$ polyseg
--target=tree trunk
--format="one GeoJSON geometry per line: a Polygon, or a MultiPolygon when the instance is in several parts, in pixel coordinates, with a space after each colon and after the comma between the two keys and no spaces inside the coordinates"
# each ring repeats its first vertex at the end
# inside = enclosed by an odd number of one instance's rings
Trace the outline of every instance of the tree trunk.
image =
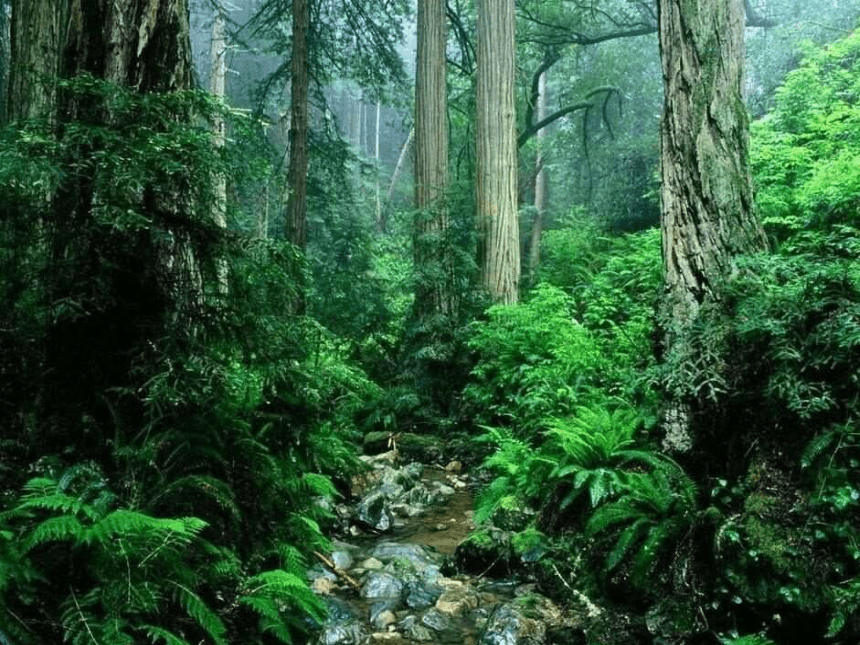
{"type": "Polygon", "coordinates": [[[381,171],[380,160],[380,130],[381,108],[381,101],[377,99],[376,111],[374,156],[376,169],[375,192],[376,219],[378,230],[383,233],[386,231],[386,223],[383,218],[381,204],[381,188],[380,183],[381,179],[380,175],[381,171]]]}
{"type": "Polygon", "coordinates": [[[23,120],[40,116],[49,116],[56,107],[56,78],[60,72],[60,54],[64,43],[69,12],[70,0],[11,0],[10,47],[10,61],[6,115],[9,121],[23,120]]]}
{"type": "Polygon", "coordinates": [[[415,305],[418,316],[446,313],[450,310],[449,282],[448,277],[450,268],[443,238],[448,226],[448,216],[445,200],[448,178],[448,145],[446,62],[446,4],[444,0],[426,0],[418,5],[418,47],[416,77],[415,157],[415,197],[416,213],[414,225],[414,260],[418,275],[415,305]]]}
{"type": "MultiPolygon", "coordinates": [[[[220,2],[216,8],[213,22],[210,49],[210,93],[218,99],[223,102],[226,96],[226,55],[227,51],[226,20],[223,7],[220,2]]],[[[218,173],[214,179],[214,192],[213,219],[219,227],[226,228],[226,176],[222,173],[218,173]]],[[[215,146],[220,149],[224,148],[226,141],[225,120],[219,113],[213,119],[212,126],[215,146]]]]}
{"type": "Polygon", "coordinates": [[[308,63],[308,36],[310,16],[308,0],[293,0],[292,8],[293,22],[293,44],[291,68],[291,113],[290,136],[290,157],[288,179],[290,191],[287,210],[287,238],[302,250],[307,246],[307,226],[306,222],[307,204],[308,148],[308,96],[309,86],[308,63]]]}
{"type": "Polygon", "coordinates": [[[478,223],[483,234],[481,260],[483,284],[496,303],[513,303],[517,301],[520,272],[520,254],[517,209],[517,170],[514,91],[515,73],[515,25],[513,0],[480,0],[478,4],[477,45],[477,168],[476,186],[478,223]]]}
{"type": "MultiPolygon", "coordinates": [[[[547,180],[543,152],[545,129],[541,128],[536,134],[537,142],[536,172],[534,202],[535,213],[532,225],[529,252],[529,281],[532,286],[536,285],[540,261],[543,216],[547,200],[547,180]]],[[[547,117],[546,82],[546,72],[542,72],[539,78],[537,103],[536,108],[538,124],[547,117]]]]}
{"type": "Polygon", "coordinates": [[[407,138],[402,147],[395,167],[391,179],[387,196],[387,201],[390,202],[393,200],[396,187],[401,174],[414,137],[414,127],[409,130],[407,138]]]}
{"type": "Polygon", "coordinates": [[[5,124],[8,120],[7,112],[8,100],[8,92],[9,72],[11,56],[10,7],[7,0],[0,0],[0,124],[5,124]]]}
{"type": "MultiPolygon", "coordinates": [[[[766,240],[754,210],[752,183],[748,165],[748,123],[742,96],[744,53],[744,15],[741,0],[714,0],[705,4],[683,0],[662,0],[659,4],[659,29],[665,96],[661,130],[662,222],[665,289],[661,319],[671,321],[663,332],[664,352],[682,352],[688,340],[688,333],[703,304],[720,302],[720,284],[734,275],[736,255],[766,248],[766,240]]],[[[666,414],[666,447],[685,450],[692,446],[690,402],[672,401],[666,414]]]]}

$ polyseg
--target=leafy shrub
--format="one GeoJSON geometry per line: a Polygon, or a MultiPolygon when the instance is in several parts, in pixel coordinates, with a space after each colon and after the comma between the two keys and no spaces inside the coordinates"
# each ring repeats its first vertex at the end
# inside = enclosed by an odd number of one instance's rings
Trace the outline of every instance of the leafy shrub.
{"type": "Polygon", "coordinates": [[[490,425],[504,424],[513,426],[518,436],[529,436],[544,417],[571,413],[577,405],[587,401],[593,388],[600,384],[605,364],[590,333],[572,317],[573,300],[558,288],[547,285],[538,285],[528,302],[517,305],[491,307],[488,313],[489,320],[474,323],[469,347],[477,353],[477,362],[464,393],[467,414],[479,424],[490,425]]]}

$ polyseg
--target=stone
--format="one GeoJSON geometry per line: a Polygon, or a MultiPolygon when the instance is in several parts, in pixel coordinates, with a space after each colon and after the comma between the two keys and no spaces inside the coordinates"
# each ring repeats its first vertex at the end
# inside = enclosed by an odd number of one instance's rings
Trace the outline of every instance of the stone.
{"type": "Polygon", "coordinates": [[[429,629],[424,625],[419,622],[416,616],[410,615],[405,618],[398,624],[398,628],[402,631],[406,637],[413,641],[422,642],[435,641],[436,639],[429,629]]]}
{"type": "Polygon", "coordinates": [[[364,643],[368,637],[368,633],[365,627],[359,622],[353,622],[344,624],[335,624],[324,626],[317,642],[320,645],[360,645],[364,643]]]}
{"type": "Polygon", "coordinates": [[[546,627],[543,622],[526,616],[522,610],[513,604],[506,604],[499,607],[490,618],[479,641],[481,645],[542,645],[545,641],[546,627]]]}
{"type": "Polygon", "coordinates": [[[445,471],[452,473],[458,473],[461,471],[463,464],[458,460],[453,460],[448,463],[445,467],[445,471]]]}
{"type": "Polygon", "coordinates": [[[389,510],[387,506],[387,497],[382,493],[378,491],[373,491],[361,500],[356,508],[356,513],[358,520],[380,531],[386,531],[390,529],[392,525],[392,518],[389,510]]]}
{"type": "Polygon", "coordinates": [[[435,606],[438,611],[449,616],[461,616],[478,606],[478,597],[470,586],[464,586],[447,590],[437,599],[435,606]]]}
{"type": "Polygon", "coordinates": [[[335,590],[339,588],[339,585],[331,580],[322,577],[314,580],[310,588],[316,593],[322,595],[330,595],[335,590]]]}
{"type": "Polygon", "coordinates": [[[443,588],[436,585],[426,585],[418,582],[414,582],[407,585],[407,589],[406,602],[407,606],[413,609],[423,609],[434,606],[436,602],[443,592],[443,588]]]}
{"type": "Polygon", "coordinates": [[[399,599],[404,589],[404,585],[402,581],[389,573],[378,571],[373,571],[367,575],[361,590],[361,596],[366,599],[399,599]]]}
{"type": "Polygon", "coordinates": [[[379,560],[375,558],[371,557],[362,561],[359,565],[360,568],[371,571],[375,570],[379,570],[383,568],[383,563],[379,560]]]}
{"type": "Polygon", "coordinates": [[[352,554],[345,550],[336,550],[331,555],[331,559],[337,568],[344,570],[352,569],[353,563],[352,554]]]}
{"type": "Polygon", "coordinates": [[[389,542],[381,542],[371,551],[370,555],[384,562],[390,562],[396,559],[407,560],[412,563],[416,571],[421,572],[427,569],[429,566],[441,564],[442,560],[441,555],[422,546],[417,544],[389,542]]]}
{"type": "Polygon", "coordinates": [[[387,630],[388,626],[397,622],[397,621],[394,611],[390,608],[381,606],[379,611],[374,612],[372,607],[370,621],[372,626],[378,630],[387,630]]]}
{"type": "Polygon", "coordinates": [[[442,632],[451,630],[453,628],[453,624],[449,616],[446,615],[436,609],[431,609],[425,613],[421,620],[422,624],[431,629],[437,632],[442,632]]]}
{"type": "Polygon", "coordinates": [[[446,496],[450,496],[455,494],[455,489],[450,486],[440,484],[438,487],[438,492],[446,496]]]}

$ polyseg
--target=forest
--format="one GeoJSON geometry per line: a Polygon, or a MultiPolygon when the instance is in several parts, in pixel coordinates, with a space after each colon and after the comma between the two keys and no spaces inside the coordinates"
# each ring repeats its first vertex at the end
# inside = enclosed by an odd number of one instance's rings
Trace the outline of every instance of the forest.
{"type": "Polygon", "coordinates": [[[454,645],[854,645],[860,641],[860,6],[840,0],[0,0],[0,645],[339,645],[444,643],[454,645]]]}

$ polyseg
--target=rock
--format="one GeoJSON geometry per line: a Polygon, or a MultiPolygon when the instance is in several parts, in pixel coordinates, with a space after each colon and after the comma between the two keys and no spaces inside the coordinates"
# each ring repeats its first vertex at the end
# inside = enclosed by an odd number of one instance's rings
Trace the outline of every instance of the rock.
{"type": "Polygon", "coordinates": [[[372,626],[378,630],[387,630],[388,626],[398,622],[393,610],[392,603],[388,602],[383,602],[371,606],[370,611],[370,622],[372,626]]]}
{"type": "Polygon", "coordinates": [[[343,550],[336,550],[331,555],[331,559],[337,568],[344,570],[352,569],[353,563],[352,556],[349,551],[343,550]]]}
{"type": "Polygon", "coordinates": [[[316,593],[322,595],[330,595],[335,590],[339,588],[339,585],[331,580],[322,577],[314,580],[310,588],[316,593]]]}
{"type": "Polygon", "coordinates": [[[366,455],[371,455],[386,451],[396,450],[404,456],[410,459],[428,461],[428,457],[433,457],[441,453],[440,441],[434,436],[403,432],[394,433],[383,431],[375,431],[365,434],[363,442],[363,450],[366,455]]]}
{"type": "Polygon", "coordinates": [[[404,589],[404,583],[394,576],[389,573],[378,571],[373,571],[367,575],[361,590],[361,597],[368,599],[399,599],[404,589]]]}
{"type": "Polygon", "coordinates": [[[320,564],[316,564],[307,569],[307,576],[308,580],[325,579],[332,581],[337,581],[337,576],[322,565],[320,564]]]}
{"type": "Polygon", "coordinates": [[[356,515],[358,520],[380,531],[386,531],[390,529],[392,525],[392,518],[389,510],[387,506],[387,497],[379,491],[375,491],[368,494],[356,507],[356,515]]]}
{"type": "Polygon", "coordinates": [[[360,645],[364,643],[368,637],[368,633],[365,627],[359,622],[351,622],[353,623],[326,625],[323,629],[317,642],[320,645],[360,645]]]}
{"type": "Polygon", "coordinates": [[[450,473],[460,473],[462,467],[462,463],[457,460],[452,460],[445,466],[445,470],[450,473]]]}
{"type": "Polygon", "coordinates": [[[446,496],[450,496],[455,494],[455,489],[450,486],[444,485],[445,484],[440,484],[437,489],[439,493],[446,496]]]}
{"type": "Polygon", "coordinates": [[[491,616],[479,641],[483,645],[541,645],[545,642],[546,626],[542,621],[527,617],[521,609],[511,602],[500,606],[491,616]]]}
{"type": "Polygon", "coordinates": [[[416,616],[410,615],[403,619],[397,626],[403,631],[405,636],[411,640],[419,642],[435,641],[436,639],[429,629],[419,621],[416,616]]]}
{"type": "Polygon", "coordinates": [[[437,599],[435,606],[438,611],[449,616],[461,616],[478,606],[478,597],[471,587],[464,585],[464,586],[447,590],[437,599]]]}
{"type": "Polygon", "coordinates": [[[421,620],[422,624],[437,632],[442,632],[451,630],[453,628],[453,624],[449,616],[446,615],[436,609],[431,609],[425,613],[421,620]]]}
{"type": "Polygon", "coordinates": [[[412,582],[407,585],[407,589],[406,602],[407,606],[413,609],[423,609],[434,606],[436,602],[443,592],[443,588],[434,584],[426,585],[419,582],[412,582]]]}
{"type": "Polygon", "coordinates": [[[440,565],[443,559],[441,555],[423,546],[416,544],[389,542],[383,542],[376,545],[376,546],[369,555],[384,562],[390,562],[396,559],[409,561],[414,567],[416,571],[421,572],[425,571],[430,565],[440,565]]]}
{"type": "Polygon", "coordinates": [[[366,559],[359,564],[359,567],[365,570],[370,570],[370,571],[382,569],[384,565],[381,561],[375,558],[371,557],[366,559]]]}
{"type": "Polygon", "coordinates": [[[443,523],[439,523],[434,526],[434,530],[437,531],[444,531],[448,530],[449,526],[447,524],[443,523]]]}

